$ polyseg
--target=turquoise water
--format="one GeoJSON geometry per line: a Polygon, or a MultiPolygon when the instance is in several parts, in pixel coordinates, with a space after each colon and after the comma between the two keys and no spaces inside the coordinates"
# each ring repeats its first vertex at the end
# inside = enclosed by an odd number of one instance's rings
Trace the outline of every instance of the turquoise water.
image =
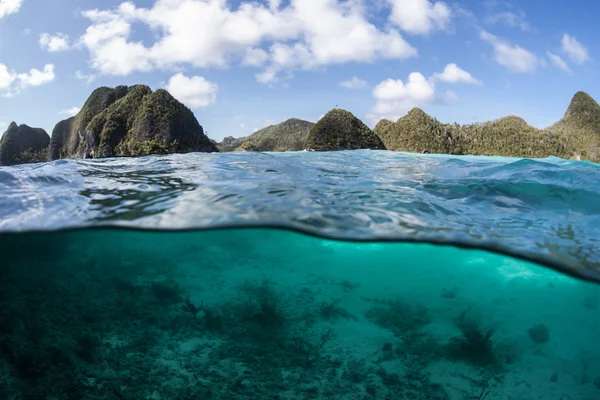
{"type": "Polygon", "coordinates": [[[568,399],[600,399],[600,348],[597,344],[600,314],[599,264],[600,169],[594,164],[553,159],[535,160],[477,157],[427,156],[385,152],[358,151],[334,153],[179,155],[125,159],[62,161],[0,169],[0,399],[461,399],[491,400],[568,399]]]}
{"type": "Polygon", "coordinates": [[[580,281],[540,266],[486,252],[420,244],[338,242],[268,228],[201,232],[167,233],[110,230],[25,234],[3,238],[0,302],[0,398],[55,399],[571,399],[597,399],[600,393],[600,350],[597,344],[600,320],[600,286],[580,281]]]}

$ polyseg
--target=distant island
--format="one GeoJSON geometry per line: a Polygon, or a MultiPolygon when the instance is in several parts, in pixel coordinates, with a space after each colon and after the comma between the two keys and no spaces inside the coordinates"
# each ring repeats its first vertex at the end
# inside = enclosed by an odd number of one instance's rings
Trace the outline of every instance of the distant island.
{"type": "Polygon", "coordinates": [[[94,91],[76,116],[60,122],[55,126],[51,137],[42,129],[11,123],[0,141],[0,165],[11,165],[69,158],[93,158],[193,152],[270,151],[300,151],[304,150],[327,151],[365,149],[462,155],[490,155],[538,158],[553,156],[564,158],[600,162],[600,105],[586,92],[576,92],[562,120],[545,129],[534,128],[518,116],[508,116],[493,121],[464,125],[442,123],[415,107],[405,116],[394,122],[384,119],[372,130],[350,112],[337,108],[330,111],[315,124],[295,118],[264,128],[244,138],[227,137],[219,143],[209,139],[191,111],[162,88],[154,92],[146,85],[112,87],[101,87],[94,91]]]}

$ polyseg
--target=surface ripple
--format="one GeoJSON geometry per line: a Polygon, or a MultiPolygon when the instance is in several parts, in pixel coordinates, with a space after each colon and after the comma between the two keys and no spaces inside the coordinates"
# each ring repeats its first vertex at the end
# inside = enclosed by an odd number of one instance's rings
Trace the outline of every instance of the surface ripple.
{"type": "Polygon", "coordinates": [[[97,160],[62,160],[49,163],[0,168],[0,232],[13,232],[114,226],[134,228],[168,230],[266,226],[286,228],[335,239],[421,241],[486,249],[525,258],[586,279],[600,281],[600,165],[552,158],[534,160],[496,157],[465,157],[412,154],[367,150],[348,152],[186,154],[97,160]]]}

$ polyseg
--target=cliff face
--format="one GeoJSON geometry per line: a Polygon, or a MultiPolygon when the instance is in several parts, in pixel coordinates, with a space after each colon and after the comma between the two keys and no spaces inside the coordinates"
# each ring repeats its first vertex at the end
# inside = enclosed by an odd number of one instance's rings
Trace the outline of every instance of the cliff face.
{"type": "Polygon", "coordinates": [[[0,166],[6,166],[18,164],[42,162],[47,161],[48,157],[48,148],[50,141],[49,135],[42,128],[32,128],[26,125],[17,126],[16,122],[12,122],[0,141],[0,166]]]}
{"type": "Polygon", "coordinates": [[[189,152],[196,151],[206,152],[217,151],[216,146],[205,136],[202,128],[190,110],[164,90],[153,91],[145,85],[136,85],[131,87],[121,86],[114,88],[100,88],[94,91],[81,110],[76,116],[58,123],[53,131],[50,147],[50,158],[87,158],[121,156],[136,156],[160,153],[189,152]]]}
{"type": "Polygon", "coordinates": [[[345,110],[339,109],[334,109],[326,114],[311,130],[306,143],[306,147],[319,151],[348,150],[362,149],[385,150],[385,146],[379,137],[360,120],[351,113],[345,110]]]}

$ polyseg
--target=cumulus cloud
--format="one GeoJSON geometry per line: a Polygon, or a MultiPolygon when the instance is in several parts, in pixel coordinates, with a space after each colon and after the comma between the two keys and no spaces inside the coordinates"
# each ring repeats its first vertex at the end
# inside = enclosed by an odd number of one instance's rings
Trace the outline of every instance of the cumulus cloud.
{"type": "Polygon", "coordinates": [[[43,49],[50,52],[56,52],[65,51],[70,48],[69,39],[68,35],[60,33],[53,35],[48,34],[50,33],[42,33],[40,36],[39,43],[42,48],[43,49]]]}
{"type": "Polygon", "coordinates": [[[555,67],[560,69],[567,73],[571,74],[572,72],[571,68],[569,66],[560,56],[548,51],[547,54],[548,58],[550,61],[555,67]]]}
{"type": "Polygon", "coordinates": [[[491,44],[494,50],[493,56],[495,61],[509,70],[514,72],[523,73],[533,72],[541,62],[535,54],[517,45],[511,44],[483,30],[480,35],[481,39],[491,44]]]}
{"type": "Polygon", "coordinates": [[[436,30],[445,29],[449,23],[451,18],[451,9],[443,2],[439,1],[434,3],[427,0],[387,0],[392,9],[390,17],[390,21],[408,33],[415,35],[429,34],[431,32],[436,30]]]}
{"type": "Polygon", "coordinates": [[[482,83],[473,77],[470,73],[458,67],[455,63],[452,63],[447,65],[442,73],[436,73],[432,76],[438,80],[450,83],[459,83],[476,84],[478,85],[482,83]]]}
{"type": "Polygon", "coordinates": [[[588,51],[575,37],[565,33],[561,41],[563,51],[574,63],[579,64],[583,63],[589,59],[589,55],[588,51]]]}
{"type": "Polygon", "coordinates": [[[0,91],[5,91],[11,88],[17,77],[17,74],[12,71],[8,70],[7,66],[3,64],[0,64],[0,91]]]}
{"type": "Polygon", "coordinates": [[[0,20],[4,17],[18,12],[23,2],[23,0],[1,0],[0,3],[0,20]]]}
{"type": "Polygon", "coordinates": [[[87,10],[82,14],[92,22],[79,40],[90,53],[90,65],[101,73],[125,76],[137,71],[147,71],[157,68],[169,68],[187,65],[194,67],[225,67],[238,60],[246,65],[264,66],[264,70],[256,75],[258,81],[266,83],[277,80],[277,74],[283,70],[306,69],[348,62],[371,62],[381,59],[401,59],[416,56],[418,52],[393,28],[383,30],[368,21],[367,12],[361,1],[321,0],[292,0],[284,7],[280,1],[258,2],[245,2],[236,8],[223,0],[158,0],[151,8],[139,8],[129,1],[111,10],[87,10]],[[136,42],[131,39],[131,26],[135,23],[145,25],[157,33],[153,43],[136,42]]]}
{"type": "Polygon", "coordinates": [[[18,74],[17,78],[20,82],[22,87],[33,86],[39,86],[50,82],[55,79],[55,68],[53,64],[46,64],[43,70],[41,71],[33,67],[28,73],[24,73],[18,74]]]}
{"type": "Polygon", "coordinates": [[[80,108],[75,106],[76,107],[74,107],[60,111],[59,114],[61,114],[69,116],[74,116],[78,114],[81,109],[80,108]]]}
{"type": "Polygon", "coordinates": [[[177,99],[189,107],[194,108],[200,108],[208,106],[216,101],[216,96],[218,88],[216,84],[211,82],[200,76],[187,77],[182,73],[178,73],[170,78],[165,88],[177,99]]]}
{"type": "Polygon", "coordinates": [[[342,87],[349,89],[362,89],[366,87],[367,86],[367,82],[363,80],[362,80],[356,76],[355,75],[352,79],[345,81],[340,82],[339,85],[342,87]]]}
{"type": "Polygon", "coordinates": [[[394,121],[401,117],[408,111],[414,107],[427,104],[432,103],[436,100],[434,82],[425,78],[421,73],[413,72],[409,76],[405,84],[402,80],[387,79],[376,86],[373,90],[372,94],[376,101],[375,105],[368,111],[367,118],[374,124],[382,118],[386,118],[394,121]]]}
{"type": "Polygon", "coordinates": [[[262,66],[267,61],[268,57],[268,53],[264,50],[260,48],[247,48],[245,54],[243,62],[244,65],[253,66],[262,66]]]}
{"type": "Polygon", "coordinates": [[[32,86],[39,86],[50,82],[55,79],[54,64],[47,64],[42,71],[35,68],[32,68],[28,73],[17,73],[13,70],[9,70],[7,66],[0,63],[0,95],[7,97],[13,96],[19,93],[21,88],[22,89],[32,86]]]}

